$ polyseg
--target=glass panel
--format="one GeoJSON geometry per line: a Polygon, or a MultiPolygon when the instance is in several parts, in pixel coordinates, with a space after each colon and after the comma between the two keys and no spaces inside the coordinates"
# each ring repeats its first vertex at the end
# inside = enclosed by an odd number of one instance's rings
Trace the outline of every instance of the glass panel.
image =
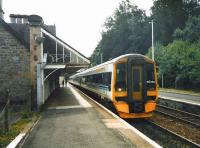
{"type": "Polygon", "coordinates": [[[142,68],[144,68],[140,65],[136,65],[132,66],[132,95],[133,99],[138,101],[142,99],[142,95],[143,79],[143,75],[142,68]]]}
{"type": "Polygon", "coordinates": [[[147,64],[147,80],[153,80],[154,82],[154,65],[152,64],[147,64]]]}
{"type": "Polygon", "coordinates": [[[139,91],[140,90],[139,86],[139,82],[140,78],[139,69],[133,69],[133,91],[139,91]]]}
{"type": "Polygon", "coordinates": [[[122,64],[117,64],[116,71],[116,83],[115,87],[116,91],[125,91],[126,89],[126,64],[124,63],[120,63],[122,64]]]}
{"type": "Polygon", "coordinates": [[[154,65],[152,64],[147,64],[147,86],[148,90],[154,90],[155,88],[155,80],[154,69],[154,65]]]}

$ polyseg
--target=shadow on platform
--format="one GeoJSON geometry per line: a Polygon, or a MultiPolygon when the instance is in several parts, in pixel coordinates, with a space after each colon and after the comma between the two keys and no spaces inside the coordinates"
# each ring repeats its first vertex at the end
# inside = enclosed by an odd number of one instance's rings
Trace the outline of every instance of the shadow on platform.
{"type": "Polygon", "coordinates": [[[45,104],[45,106],[46,108],[51,107],[66,106],[72,106],[79,105],[79,103],[74,97],[74,96],[71,91],[68,87],[61,87],[63,88],[59,88],[54,91],[48,99],[45,104]]]}

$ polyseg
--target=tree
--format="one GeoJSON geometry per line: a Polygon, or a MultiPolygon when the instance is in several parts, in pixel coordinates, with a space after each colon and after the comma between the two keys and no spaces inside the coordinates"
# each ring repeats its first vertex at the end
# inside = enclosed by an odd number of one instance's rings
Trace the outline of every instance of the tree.
{"type": "MultiPolygon", "coordinates": [[[[102,38],[100,42],[98,44],[95,50],[94,54],[96,54],[96,49],[98,49],[102,54],[103,52],[103,57],[104,61],[111,59],[126,53],[139,53],[143,54],[146,53],[151,44],[151,30],[150,26],[149,21],[144,11],[137,8],[137,6],[133,5],[127,0],[128,1],[123,1],[115,11],[113,16],[109,17],[106,21],[104,25],[104,30],[102,33],[102,38]]],[[[91,59],[95,58],[95,55],[92,55],[91,59]]]]}
{"type": "Polygon", "coordinates": [[[191,16],[199,14],[200,9],[199,6],[199,0],[155,0],[154,3],[153,7],[151,8],[152,12],[152,19],[154,19],[155,23],[155,40],[158,41],[164,45],[166,45],[171,42],[173,41],[173,37],[174,31],[178,28],[182,29],[185,25],[185,23],[188,19],[191,16]]]}
{"type": "Polygon", "coordinates": [[[192,44],[190,42],[186,41],[179,41],[177,40],[172,43],[168,44],[167,46],[163,46],[159,44],[155,47],[156,59],[157,64],[159,67],[159,78],[161,78],[162,73],[167,81],[166,83],[165,81],[165,86],[172,87],[187,88],[185,87],[190,86],[190,90],[193,87],[200,86],[200,57],[200,42],[192,44]]]}
{"type": "Polygon", "coordinates": [[[174,38],[177,40],[179,40],[188,41],[194,43],[192,42],[196,42],[200,40],[200,16],[192,16],[194,17],[190,17],[186,23],[185,28],[182,29],[178,28],[176,30],[174,34],[174,38]]]}

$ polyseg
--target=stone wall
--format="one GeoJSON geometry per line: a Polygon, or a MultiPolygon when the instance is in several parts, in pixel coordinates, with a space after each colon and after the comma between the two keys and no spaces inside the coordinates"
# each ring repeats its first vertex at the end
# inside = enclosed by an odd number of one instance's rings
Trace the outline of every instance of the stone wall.
{"type": "Polygon", "coordinates": [[[30,54],[29,49],[27,49],[8,31],[0,24],[0,101],[1,101],[6,98],[5,97],[5,93],[6,89],[10,89],[10,99],[14,101],[23,101],[29,99],[30,99],[31,94],[30,73],[30,54]]]}

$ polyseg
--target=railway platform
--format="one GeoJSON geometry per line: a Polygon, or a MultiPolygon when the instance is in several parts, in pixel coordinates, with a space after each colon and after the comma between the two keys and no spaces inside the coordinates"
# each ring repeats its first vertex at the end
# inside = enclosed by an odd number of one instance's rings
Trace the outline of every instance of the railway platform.
{"type": "Polygon", "coordinates": [[[165,91],[161,90],[163,91],[159,91],[159,98],[165,99],[169,100],[176,101],[189,104],[196,105],[200,106],[200,95],[187,94],[181,93],[171,92],[165,91]]]}
{"type": "Polygon", "coordinates": [[[34,128],[22,147],[26,148],[50,147],[48,148],[60,147],[67,148],[65,147],[74,148],[85,147],[89,148],[98,147],[106,147],[113,148],[124,147],[128,148],[139,147],[160,147],[160,146],[138,131],[134,128],[129,125],[124,121],[105,110],[99,105],[90,100],[88,97],[78,91],[77,89],[70,85],[65,88],[61,88],[52,94],[47,103],[47,108],[44,112],[41,119],[38,123],[34,128]]]}

